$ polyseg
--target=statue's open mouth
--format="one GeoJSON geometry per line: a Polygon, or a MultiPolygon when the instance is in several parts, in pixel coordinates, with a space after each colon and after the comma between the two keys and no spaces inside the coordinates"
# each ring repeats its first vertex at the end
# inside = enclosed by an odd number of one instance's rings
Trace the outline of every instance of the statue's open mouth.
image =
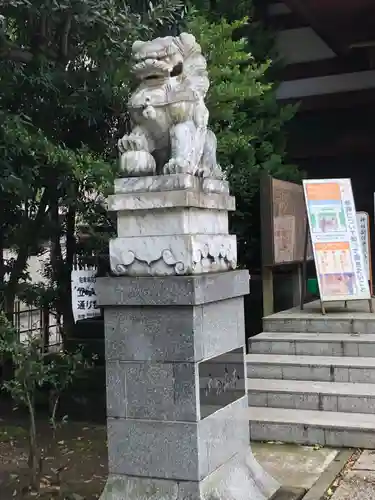
{"type": "Polygon", "coordinates": [[[164,78],[163,75],[159,75],[154,74],[147,76],[143,79],[146,80],[155,80],[159,79],[162,80],[164,78]]]}
{"type": "Polygon", "coordinates": [[[170,77],[176,77],[182,74],[183,70],[183,63],[181,62],[174,66],[170,74],[170,77]]]}
{"type": "Polygon", "coordinates": [[[167,63],[163,61],[159,60],[153,60],[149,59],[147,60],[143,60],[135,65],[133,69],[134,73],[142,80],[161,80],[170,77],[176,77],[182,74],[183,70],[183,64],[181,61],[172,67],[167,63]]]}
{"type": "MultiPolygon", "coordinates": [[[[183,65],[184,64],[180,63],[175,66],[172,69],[169,74],[170,77],[176,77],[182,74],[183,70],[183,65]]],[[[158,74],[154,73],[149,75],[144,78],[144,80],[152,80],[161,79],[165,78],[165,74],[158,74]]]]}

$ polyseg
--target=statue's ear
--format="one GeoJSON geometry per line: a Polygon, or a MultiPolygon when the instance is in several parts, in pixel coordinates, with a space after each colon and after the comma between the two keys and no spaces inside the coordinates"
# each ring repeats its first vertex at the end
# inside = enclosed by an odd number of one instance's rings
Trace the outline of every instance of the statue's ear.
{"type": "Polygon", "coordinates": [[[198,44],[197,43],[194,35],[187,33],[181,33],[179,36],[180,39],[183,45],[190,47],[193,47],[198,44]]]}

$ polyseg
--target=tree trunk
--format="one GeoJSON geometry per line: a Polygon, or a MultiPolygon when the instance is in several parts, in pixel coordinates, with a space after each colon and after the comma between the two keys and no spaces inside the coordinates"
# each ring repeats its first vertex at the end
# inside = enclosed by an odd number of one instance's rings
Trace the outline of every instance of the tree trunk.
{"type": "Polygon", "coordinates": [[[38,446],[35,416],[35,409],[34,405],[29,396],[27,398],[27,402],[29,413],[30,422],[29,437],[29,458],[28,462],[30,474],[30,485],[34,490],[38,491],[39,489],[41,468],[40,453],[38,446]]]}
{"type": "Polygon", "coordinates": [[[36,216],[34,220],[30,220],[27,216],[24,225],[24,237],[20,243],[20,247],[5,290],[5,310],[6,314],[10,320],[13,320],[13,316],[14,304],[17,293],[17,290],[20,278],[27,265],[28,258],[30,257],[30,247],[33,241],[38,238],[39,231],[43,225],[43,220],[47,213],[47,208],[49,200],[49,192],[45,189],[41,198],[36,216]]]}
{"type": "Polygon", "coordinates": [[[64,298],[63,321],[64,329],[66,332],[66,336],[69,336],[72,331],[74,325],[74,321],[72,309],[71,282],[71,277],[76,249],[75,221],[76,217],[76,211],[75,207],[70,207],[67,214],[66,227],[66,259],[63,271],[63,276],[61,276],[62,282],[66,285],[64,286],[65,292],[64,298]]]}

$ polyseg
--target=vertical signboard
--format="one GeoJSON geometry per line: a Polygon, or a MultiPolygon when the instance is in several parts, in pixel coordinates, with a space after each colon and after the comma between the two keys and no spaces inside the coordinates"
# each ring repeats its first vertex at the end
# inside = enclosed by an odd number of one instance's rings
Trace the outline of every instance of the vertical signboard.
{"type": "Polygon", "coordinates": [[[71,276],[72,308],[75,323],[76,321],[100,316],[101,312],[100,308],[97,304],[96,289],[96,279],[97,269],[73,269],[71,276]]]}
{"type": "Polygon", "coordinates": [[[367,276],[370,282],[371,271],[371,267],[370,262],[371,258],[370,243],[369,217],[368,213],[364,212],[357,212],[356,217],[357,215],[357,223],[359,231],[359,235],[363,251],[364,258],[367,276]]]}
{"type": "Polygon", "coordinates": [[[359,235],[363,250],[364,259],[367,276],[370,286],[370,291],[372,295],[373,293],[372,271],[371,252],[370,227],[370,218],[368,212],[360,211],[356,213],[357,219],[357,223],[359,231],[359,235]]]}
{"type": "Polygon", "coordinates": [[[332,179],[330,180],[304,180],[303,184],[307,211],[321,300],[323,302],[342,300],[370,300],[370,293],[364,256],[358,228],[354,201],[350,179],[332,179]]]}

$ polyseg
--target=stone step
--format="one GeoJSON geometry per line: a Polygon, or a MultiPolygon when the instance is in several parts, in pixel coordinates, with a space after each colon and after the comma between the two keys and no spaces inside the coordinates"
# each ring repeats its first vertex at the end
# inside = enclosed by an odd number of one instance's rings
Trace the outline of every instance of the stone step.
{"type": "Polygon", "coordinates": [[[250,424],[250,435],[252,441],[277,441],[310,445],[318,444],[324,446],[366,448],[375,449],[375,415],[356,413],[326,412],[306,410],[249,407],[247,411],[250,424]]]}
{"type": "Polygon", "coordinates": [[[332,382],[318,382],[291,380],[280,380],[248,379],[248,392],[249,406],[309,410],[355,413],[362,413],[375,414],[375,384],[348,383],[332,382]]]}
{"type": "Polygon", "coordinates": [[[249,354],[246,356],[247,366],[247,378],[267,379],[302,380],[334,382],[369,383],[375,383],[375,358],[355,357],[315,356],[279,355],[269,354],[249,354]]]}
{"type": "MultiPolygon", "coordinates": [[[[360,312],[348,312],[342,307],[336,311],[330,312],[324,316],[319,312],[310,313],[307,307],[305,311],[300,311],[298,308],[274,314],[263,318],[263,329],[267,332],[276,332],[317,333],[349,333],[375,334],[375,314],[366,311],[360,312]]],[[[367,301],[362,301],[363,308],[367,308],[367,301]]]]}
{"type": "Polygon", "coordinates": [[[252,354],[264,354],[309,355],[332,356],[352,356],[375,357],[375,334],[341,334],[335,333],[331,334],[317,333],[291,333],[269,332],[263,332],[256,336],[249,339],[249,349],[252,354]]]}

